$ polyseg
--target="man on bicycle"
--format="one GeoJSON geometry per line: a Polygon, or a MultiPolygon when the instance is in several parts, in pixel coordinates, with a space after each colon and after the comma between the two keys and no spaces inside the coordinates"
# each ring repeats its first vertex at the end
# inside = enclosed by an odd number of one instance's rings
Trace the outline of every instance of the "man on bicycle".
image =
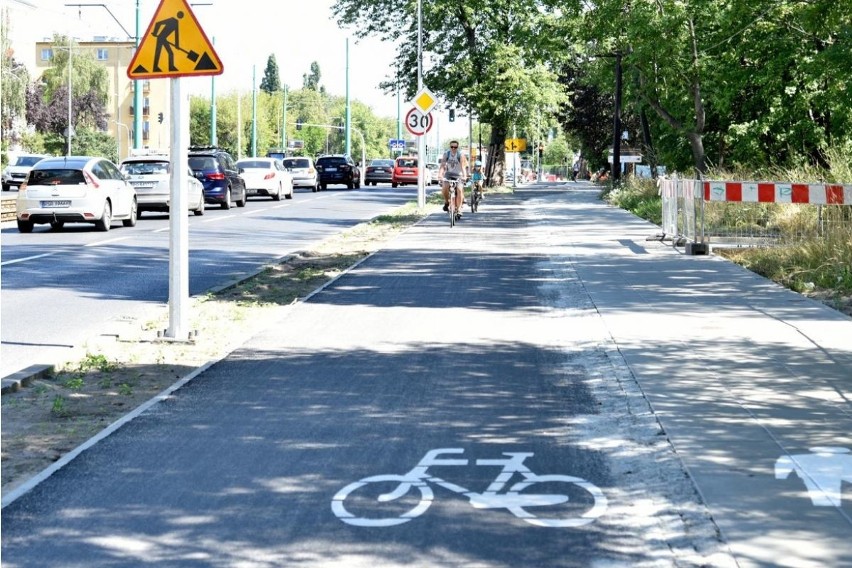
{"type": "MultiPolygon", "coordinates": [[[[450,148],[444,155],[439,169],[438,176],[442,180],[442,192],[445,202],[444,207],[444,211],[449,211],[449,196],[450,180],[454,181],[459,179],[463,180],[467,178],[469,170],[469,166],[467,158],[459,149],[458,141],[454,140],[450,142],[450,148]]],[[[456,193],[455,208],[458,216],[461,216],[461,209],[464,198],[463,184],[460,184],[456,193]]]]}

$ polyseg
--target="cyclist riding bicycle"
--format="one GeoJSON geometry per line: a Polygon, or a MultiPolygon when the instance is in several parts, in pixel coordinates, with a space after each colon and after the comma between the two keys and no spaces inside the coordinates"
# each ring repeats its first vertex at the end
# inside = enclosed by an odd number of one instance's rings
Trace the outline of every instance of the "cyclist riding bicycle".
{"type": "Polygon", "coordinates": [[[484,189],[485,191],[483,180],[482,163],[478,158],[474,163],[471,175],[472,184],[474,188],[478,188],[480,192],[481,196],[484,196],[484,189]]]}
{"type": "MultiPolygon", "coordinates": [[[[467,158],[458,148],[458,142],[454,140],[450,142],[450,149],[446,151],[440,166],[438,175],[442,182],[442,192],[445,202],[444,207],[444,211],[449,211],[449,200],[450,180],[463,180],[467,178],[469,167],[467,158]]],[[[464,201],[463,186],[458,188],[456,193],[455,208],[457,212],[457,216],[461,217],[461,208],[464,201]]]]}

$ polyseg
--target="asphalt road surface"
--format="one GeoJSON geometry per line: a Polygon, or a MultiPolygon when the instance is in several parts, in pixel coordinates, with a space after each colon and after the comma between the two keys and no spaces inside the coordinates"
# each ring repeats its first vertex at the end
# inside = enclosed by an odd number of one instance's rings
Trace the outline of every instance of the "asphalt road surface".
{"type": "Polygon", "coordinates": [[[513,196],[487,198],[480,212],[450,229],[444,215],[433,215],[304,303],[295,305],[275,324],[289,334],[261,334],[35,486],[4,500],[2,542],[3,565],[30,566],[479,566],[663,567],[672,566],[851,566],[849,505],[829,491],[808,490],[802,479],[825,480],[794,457],[811,445],[849,447],[849,408],[843,383],[850,353],[835,337],[852,323],[813,303],[792,304],[793,296],[717,258],[686,258],[662,244],[643,240],[651,226],[595,201],[594,191],[579,185],[529,188],[513,196]],[[760,349],[731,348],[744,333],[761,333],[760,349]],[[694,295],[714,284],[724,291],[701,304],[694,295]],[[784,312],[798,318],[797,334],[785,336],[784,312]],[[786,357],[821,371],[809,378],[786,357]],[[811,503],[813,495],[834,500],[828,507],[811,503]],[[717,348],[703,337],[727,336],[717,348]],[[741,356],[759,356],[767,369],[741,356]]]}

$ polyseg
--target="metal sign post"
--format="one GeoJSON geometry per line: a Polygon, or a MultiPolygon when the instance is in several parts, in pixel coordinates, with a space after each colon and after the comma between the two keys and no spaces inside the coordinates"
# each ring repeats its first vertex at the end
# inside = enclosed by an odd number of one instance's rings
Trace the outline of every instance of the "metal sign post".
{"type": "Polygon", "coordinates": [[[167,337],[184,340],[189,338],[188,321],[189,280],[188,257],[188,231],[187,198],[188,186],[187,182],[189,130],[189,102],[182,97],[179,78],[172,78],[170,88],[172,123],[170,139],[170,200],[169,223],[170,227],[169,278],[169,327],[166,332],[167,337]]]}

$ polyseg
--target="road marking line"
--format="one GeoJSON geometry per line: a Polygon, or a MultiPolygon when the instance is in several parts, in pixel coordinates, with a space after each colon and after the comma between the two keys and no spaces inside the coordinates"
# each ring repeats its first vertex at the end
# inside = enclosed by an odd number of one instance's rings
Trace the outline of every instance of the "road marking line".
{"type": "Polygon", "coordinates": [[[119,237],[117,238],[111,239],[103,241],[92,243],[91,243],[84,245],[86,247],[99,246],[116,242],[128,239],[130,237],[119,237]]]}
{"type": "Polygon", "coordinates": [[[46,253],[38,255],[7,261],[0,263],[0,266],[4,266],[36,259],[50,256],[56,254],[56,251],[51,253],[46,253]]]}

